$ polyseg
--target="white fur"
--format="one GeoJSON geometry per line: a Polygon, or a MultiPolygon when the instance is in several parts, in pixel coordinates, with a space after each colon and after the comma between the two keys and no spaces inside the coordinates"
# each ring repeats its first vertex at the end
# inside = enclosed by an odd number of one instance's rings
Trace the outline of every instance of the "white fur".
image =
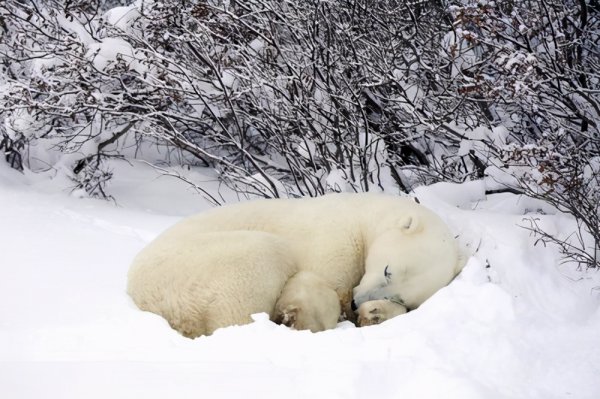
{"type": "Polygon", "coordinates": [[[403,222],[399,228],[388,230],[379,235],[368,247],[365,265],[365,273],[357,287],[353,289],[355,305],[359,306],[367,301],[387,299],[402,304],[409,309],[415,309],[438,290],[447,284],[460,270],[461,266],[456,243],[449,230],[437,216],[430,212],[422,211],[408,223],[403,222]]]}
{"type": "Polygon", "coordinates": [[[275,306],[275,321],[288,326],[297,330],[309,330],[316,332],[334,328],[338,323],[341,313],[340,300],[336,292],[330,287],[316,274],[308,271],[300,271],[288,280],[275,306]]]}
{"type": "MultiPolygon", "coordinates": [[[[275,306],[288,280],[299,272],[312,272],[310,280],[327,299],[323,305],[317,299],[322,295],[297,295],[303,298],[316,298],[312,303],[300,303],[295,307],[315,313],[307,319],[318,320],[317,307],[326,306],[321,313],[328,319],[323,328],[331,328],[333,302],[327,291],[332,290],[337,294],[343,313],[350,318],[354,317],[350,307],[353,287],[355,299],[359,304],[372,299],[400,298],[411,310],[452,279],[458,270],[458,256],[454,240],[441,218],[411,200],[379,194],[332,194],[318,198],[261,200],[222,207],[183,220],[160,235],[135,258],[129,273],[128,293],[140,308],[162,315],[176,330],[189,337],[211,334],[217,328],[250,322],[252,313],[267,312],[274,320],[278,315],[275,306]],[[389,263],[392,279],[385,279],[383,271],[389,263]]],[[[292,280],[281,302],[286,306],[294,306],[291,294],[305,278],[298,278],[299,282],[292,280]]]]}

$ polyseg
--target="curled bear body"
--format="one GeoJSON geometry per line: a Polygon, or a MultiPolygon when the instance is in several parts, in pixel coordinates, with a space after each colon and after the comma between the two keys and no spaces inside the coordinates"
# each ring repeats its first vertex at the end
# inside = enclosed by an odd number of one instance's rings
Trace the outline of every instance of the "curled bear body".
{"type": "Polygon", "coordinates": [[[445,223],[431,211],[409,199],[386,195],[385,194],[331,194],[316,198],[258,200],[220,207],[185,219],[171,227],[146,246],[135,258],[128,274],[128,292],[139,308],[156,313],[164,317],[172,327],[187,337],[209,335],[218,328],[251,322],[251,314],[264,312],[285,324],[283,309],[299,309],[307,314],[294,314],[294,321],[304,320],[305,328],[316,331],[333,327],[341,314],[352,320],[355,316],[352,307],[353,300],[365,309],[370,301],[390,300],[412,310],[453,279],[460,268],[457,245],[445,223]],[[301,284],[306,284],[306,292],[300,292],[301,284]]]}

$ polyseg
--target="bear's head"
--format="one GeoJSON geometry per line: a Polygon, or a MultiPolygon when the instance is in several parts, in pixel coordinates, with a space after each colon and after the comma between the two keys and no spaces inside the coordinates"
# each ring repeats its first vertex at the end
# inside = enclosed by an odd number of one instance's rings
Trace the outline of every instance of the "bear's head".
{"type": "Polygon", "coordinates": [[[450,282],[455,274],[457,259],[456,242],[445,225],[428,225],[430,220],[420,220],[417,215],[401,218],[393,227],[380,233],[369,245],[365,261],[365,273],[360,282],[353,290],[353,307],[358,308],[363,303],[373,300],[388,300],[405,306],[409,309],[414,309],[441,288],[450,282]]]}

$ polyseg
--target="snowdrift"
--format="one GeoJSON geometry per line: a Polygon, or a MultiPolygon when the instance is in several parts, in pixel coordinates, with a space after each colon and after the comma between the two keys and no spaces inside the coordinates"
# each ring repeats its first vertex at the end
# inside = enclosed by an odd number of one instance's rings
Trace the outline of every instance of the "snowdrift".
{"type": "Polygon", "coordinates": [[[347,322],[323,333],[298,332],[271,323],[265,315],[256,315],[254,324],[220,329],[212,336],[191,340],[181,337],[158,316],[139,311],[125,293],[126,275],[131,259],[150,239],[183,216],[206,209],[209,205],[175,178],[159,177],[150,168],[138,166],[121,170],[111,187],[118,204],[70,195],[52,188],[61,186],[31,175],[24,178],[5,166],[0,168],[1,271],[0,288],[0,396],[7,398],[236,398],[241,397],[286,398],[596,398],[600,397],[600,272],[562,263],[555,248],[539,245],[523,225],[533,216],[546,228],[565,236],[576,227],[571,219],[539,203],[510,194],[485,196],[485,181],[460,185],[442,184],[418,189],[415,194],[423,204],[439,212],[454,230],[462,245],[473,254],[462,274],[417,310],[377,326],[357,328],[347,322]]]}

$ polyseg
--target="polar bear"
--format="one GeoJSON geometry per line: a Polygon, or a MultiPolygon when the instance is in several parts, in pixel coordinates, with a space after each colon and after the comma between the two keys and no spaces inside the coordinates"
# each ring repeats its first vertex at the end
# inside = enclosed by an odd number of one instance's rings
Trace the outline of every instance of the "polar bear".
{"type": "Polygon", "coordinates": [[[410,199],[382,194],[363,193],[359,194],[331,194],[316,198],[256,200],[217,208],[183,220],[161,234],[136,256],[128,273],[128,293],[140,309],[156,313],[164,317],[175,330],[188,337],[212,334],[218,328],[251,322],[251,314],[265,312],[274,320],[295,328],[319,331],[334,327],[341,316],[354,320],[353,304],[358,309],[363,325],[374,324],[418,306],[435,292],[450,282],[460,269],[457,245],[449,229],[437,215],[410,199]]]}

